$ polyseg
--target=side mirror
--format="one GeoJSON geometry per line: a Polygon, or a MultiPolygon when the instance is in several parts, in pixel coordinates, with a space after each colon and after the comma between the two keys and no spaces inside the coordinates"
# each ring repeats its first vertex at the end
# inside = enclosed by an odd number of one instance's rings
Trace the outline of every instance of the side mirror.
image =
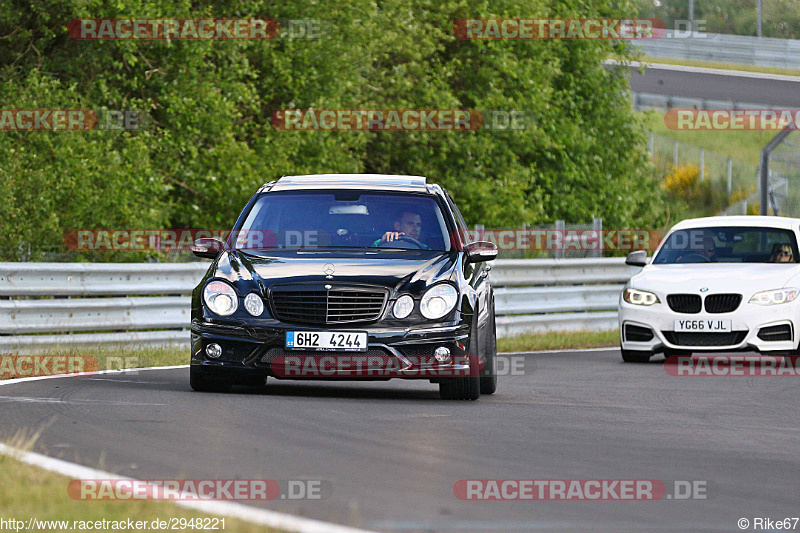
{"type": "Polygon", "coordinates": [[[194,255],[199,258],[216,259],[219,254],[224,248],[224,243],[216,238],[200,238],[195,240],[191,249],[194,255]]]}
{"type": "Polygon", "coordinates": [[[629,254],[626,259],[625,264],[631,266],[638,266],[643,267],[647,265],[647,252],[643,250],[635,251],[629,254]]]}
{"type": "Polygon", "coordinates": [[[465,246],[465,250],[467,254],[467,261],[470,263],[477,263],[491,261],[497,258],[498,252],[497,246],[493,243],[488,241],[478,241],[470,243],[465,246]]]}

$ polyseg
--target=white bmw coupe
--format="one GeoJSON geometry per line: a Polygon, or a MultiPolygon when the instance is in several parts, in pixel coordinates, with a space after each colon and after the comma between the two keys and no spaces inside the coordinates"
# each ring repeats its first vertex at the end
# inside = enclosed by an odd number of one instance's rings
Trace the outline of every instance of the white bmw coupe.
{"type": "Polygon", "coordinates": [[[776,354],[798,354],[798,337],[795,333],[800,322],[800,264],[798,260],[798,242],[800,238],[800,219],[756,216],[693,218],[675,225],[663,239],[650,262],[645,251],[632,252],[625,261],[628,265],[644,267],[626,285],[620,297],[619,318],[622,359],[627,362],[645,362],[658,352],[666,356],[698,352],[731,351],[753,351],[776,354]]]}

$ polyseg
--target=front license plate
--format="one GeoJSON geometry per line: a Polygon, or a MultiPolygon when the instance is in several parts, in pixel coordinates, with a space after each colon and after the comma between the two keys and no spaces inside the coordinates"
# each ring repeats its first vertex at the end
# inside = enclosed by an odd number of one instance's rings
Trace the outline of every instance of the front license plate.
{"type": "Polygon", "coordinates": [[[339,351],[367,351],[367,332],[321,331],[286,331],[286,348],[298,350],[339,351]]]}
{"type": "Polygon", "coordinates": [[[718,332],[732,332],[732,327],[731,320],[701,319],[688,319],[684,320],[674,320],[674,332],[707,332],[711,333],[718,332]]]}

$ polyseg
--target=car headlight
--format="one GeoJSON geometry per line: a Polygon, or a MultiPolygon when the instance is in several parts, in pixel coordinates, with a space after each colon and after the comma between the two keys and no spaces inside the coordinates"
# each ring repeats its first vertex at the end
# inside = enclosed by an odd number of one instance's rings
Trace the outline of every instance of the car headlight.
{"type": "Polygon", "coordinates": [[[432,287],[425,292],[420,303],[420,310],[423,316],[428,319],[437,319],[442,317],[449,313],[456,305],[458,298],[458,291],[452,286],[448,284],[440,284],[432,287]]]}
{"type": "Polygon", "coordinates": [[[219,281],[212,281],[205,286],[203,293],[204,301],[209,309],[216,314],[223,316],[228,316],[234,313],[238,307],[238,297],[232,286],[225,282],[219,281]]]}
{"type": "Polygon", "coordinates": [[[800,292],[797,288],[784,288],[759,292],[753,295],[749,301],[749,303],[753,303],[761,305],[772,305],[786,303],[794,301],[800,292]]]}
{"type": "Polygon", "coordinates": [[[244,306],[248,313],[254,316],[259,316],[263,313],[264,307],[263,301],[259,294],[253,293],[249,293],[244,300],[244,306]]]}
{"type": "Polygon", "coordinates": [[[413,310],[414,306],[414,302],[412,297],[408,295],[404,295],[397,299],[393,307],[393,314],[396,318],[401,319],[405,318],[410,315],[413,310]]]}
{"type": "Polygon", "coordinates": [[[656,295],[650,292],[630,288],[626,288],[623,293],[623,300],[628,303],[635,305],[649,306],[661,302],[656,295]]]}

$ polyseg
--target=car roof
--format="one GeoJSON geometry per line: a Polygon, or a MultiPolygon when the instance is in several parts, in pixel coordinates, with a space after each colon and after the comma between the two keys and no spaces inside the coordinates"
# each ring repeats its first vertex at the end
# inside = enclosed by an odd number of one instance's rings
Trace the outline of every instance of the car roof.
{"type": "Polygon", "coordinates": [[[415,176],[371,174],[319,174],[315,175],[285,176],[276,181],[270,182],[264,185],[261,190],[268,191],[307,190],[322,189],[357,189],[427,193],[432,192],[426,181],[425,177],[415,176]]]}
{"type": "Polygon", "coordinates": [[[698,228],[726,226],[747,227],[765,227],[785,229],[792,229],[797,228],[800,223],[800,219],[794,218],[774,216],[716,216],[683,220],[675,225],[671,230],[698,228]]]}

